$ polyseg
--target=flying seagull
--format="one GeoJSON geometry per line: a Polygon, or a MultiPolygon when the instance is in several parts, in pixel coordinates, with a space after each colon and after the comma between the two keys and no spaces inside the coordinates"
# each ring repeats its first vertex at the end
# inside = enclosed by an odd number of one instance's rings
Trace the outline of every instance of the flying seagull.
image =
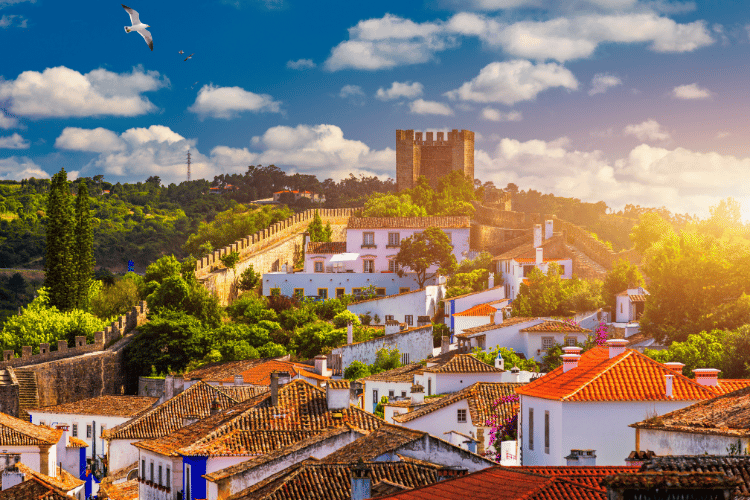
{"type": "Polygon", "coordinates": [[[191,53],[184,61],[186,61],[190,59],[191,59],[194,54],[195,53],[191,53]]]}
{"type": "Polygon", "coordinates": [[[182,50],[181,50],[177,53],[182,54],[185,52],[182,50]]]}
{"type": "Polygon", "coordinates": [[[125,26],[124,28],[127,33],[130,33],[132,31],[137,31],[144,39],[153,52],[153,41],[150,32],[145,29],[151,26],[141,23],[139,19],[139,14],[134,10],[128,7],[121,3],[122,6],[128,13],[130,17],[132,26],[125,26]]]}

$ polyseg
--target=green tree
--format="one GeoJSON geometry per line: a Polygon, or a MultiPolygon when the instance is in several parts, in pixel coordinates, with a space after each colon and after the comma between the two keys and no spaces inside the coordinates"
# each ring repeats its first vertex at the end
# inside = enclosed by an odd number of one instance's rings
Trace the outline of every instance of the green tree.
{"type": "Polygon", "coordinates": [[[232,270],[233,274],[232,287],[235,292],[239,289],[238,284],[238,278],[236,268],[236,266],[240,259],[240,254],[236,251],[232,251],[224,255],[220,256],[220,260],[225,267],[232,270]]]}
{"type": "Polygon", "coordinates": [[[427,216],[427,211],[425,207],[415,204],[408,193],[373,193],[366,202],[362,214],[365,217],[415,217],[427,216]]]}
{"type": "Polygon", "coordinates": [[[329,222],[324,226],[318,211],[316,209],[313,219],[307,227],[307,232],[309,233],[310,241],[315,242],[331,242],[332,230],[329,222]]]}
{"type": "Polygon", "coordinates": [[[45,261],[45,286],[48,290],[50,305],[64,311],[71,309],[75,303],[71,284],[75,282],[72,270],[72,251],[74,222],[66,171],[62,168],[53,178],[48,197],[47,212],[47,241],[45,261]]]}
{"type": "Polygon", "coordinates": [[[663,237],[673,235],[674,231],[670,223],[655,212],[648,212],[641,215],[638,224],[634,226],[630,234],[630,238],[638,252],[644,253],[655,243],[663,237]]]}
{"type": "Polygon", "coordinates": [[[351,380],[357,380],[371,375],[369,366],[365,364],[358,360],[354,360],[344,371],[344,378],[351,380]]]}
{"type": "Polygon", "coordinates": [[[88,190],[86,182],[82,180],[78,183],[78,190],[75,202],[75,212],[73,246],[71,250],[72,262],[71,261],[73,278],[72,283],[73,288],[72,297],[74,301],[74,307],[85,310],[89,307],[88,301],[89,291],[95,264],[94,258],[93,235],[88,190]]]}
{"type": "Polygon", "coordinates": [[[347,327],[348,323],[352,323],[354,325],[360,325],[361,322],[358,316],[354,313],[348,310],[344,310],[338,314],[333,318],[333,322],[336,328],[342,328],[347,327]]]}
{"type": "Polygon", "coordinates": [[[260,283],[261,275],[255,272],[251,263],[240,275],[238,286],[239,290],[246,291],[257,289],[260,283]]]}
{"type": "Polygon", "coordinates": [[[534,268],[529,274],[527,278],[528,283],[522,283],[518,294],[512,305],[512,315],[533,317],[544,316],[567,316],[578,311],[588,311],[596,309],[602,305],[601,290],[601,282],[581,280],[577,278],[569,279],[561,279],[560,274],[561,268],[555,263],[550,263],[546,276],[539,268],[534,268]]]}
{"type": "Polygon", "coordinates": [[[128,312],[140,299],[139,288],[142,278],[134,273],[127,273],[125,276],[111,284],[105,284],[99,292],[91,298],[89,311],[99,318],[106,320],[112,317],[122,315],[128,312]]]}
{"type": "Polygon", "coordinates": [[[726,331],[723,336],[724,354],[721,364],[716,367],[722,369],[722,376],[729,379],[742,378],[750,378],[750,325],[745,325],[735,330],[726,331]]]}
{"type": "Polygon", "coordinates": [[[683,374],[689,377],[693,377],[693,370],[697,368],[719,368],[724,364],[725,352],[724,342],[726,334],[721,330],[714,330],[709,332],[705,331],[688,335],[687,340],[683,342],[673,342],[667,350],[655,350],[645,349],[644,354],[661,363],[672,361],[684,363],[683,374]]]}
{"type": "Polygon", "coordinates": [[[446,274],[452,274],[456,266],[456,259],[452,253],[453,247],[448,236],[441,229],[434,227],[429,227],[409,238],[402,240],[399,252],[394,259],[399,268],[398,275],[403,277],[405,273],[404,267],[416,274],[416,279],[420,288],[424,287],[426,281],[439,273],[446,274]],[[437,266],[438,270],[428,276],[427,271],[432,266],[437,266]]]}
{"type": "Polygon", "coordinates": [[[472,355],[481,361],[489,365],[494,366],[498,355],[502,356],[504,362],[504,366],[507,371],[516,366],[523,371],[539,372],[539,365],[532,359],[525,359],[516,354],[512,348],[501,347],[498,345],[493,349],[485,351],[476,346],[472,351],[472,355]]]}
{"type": "Polygon", "coordinates": [[[603,285],[603,298],[608,306],[614,308],[616,305],[616,296],[617,294],[630,288],[640,287],[644,285],[644,280],[637,266],[624,260],[618,260],[608,273],[603,285]]]}
{"type": "Polygon", "coordinates": [[[387,396],[382,396],[379,402],[373,411],[373,415],[374,415],[380,418],[384,418],[384,406],[388,404],[389,400],[387,396]]]}

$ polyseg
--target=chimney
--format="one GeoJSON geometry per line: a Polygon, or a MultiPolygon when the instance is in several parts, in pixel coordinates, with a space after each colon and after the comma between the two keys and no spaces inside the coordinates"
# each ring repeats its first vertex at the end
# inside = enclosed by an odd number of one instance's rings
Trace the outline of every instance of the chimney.
{"type": "Polygon", "coordinates": [[[430,316],[425,315],[423,316],[418,316],[417,321],[417,326],[420,327],[426,326],[431,324],[431,321],[430,316]]]}
{"type": "Polygon", "coordinates": [[[411,386],[411,401],[412,405],[416,405],[424,403],[424,387],[416,382],[411,386]]]}
{"type": "Polygon", "coordinates": [[[328,376],[327,363],[327,356],[320,354],[315,356],[314,360],[315,366],[315,372],[319,375],[324,376],[328,376]]]}
{"type": "Polygon", "coordinates": [[[221,406],[217,396],[212,402],[210,408],[210,415],[215,415],[221,411],[221,406]]]}
{"type": "Polygon", "coordinates": [[[244,385],[244,378],[242,374],[238,374],[234,375],[234,385],[236,386],[240,386],[244,385]]]}
{"type": "Polygon", "coordinates": [[[64,457],[66,452],[66,448],[68,444],[69,440],[69,433],[68,435],[69,427],[67,424],[59,424],[55,426],[55,428],[62,431],[61,437],[56,445],[57,457],[64,457]]]}
{"type": "Polygon", "coordinates": [[[580,357],[581,348],[574,346],[569,346],[562,348],[565,354],[561,355],[562,360],[563,364],[563,372],[565,373],[573,368],[577,368],[580,357]]]}
{"type": "Polygon", "coordinates": [[[363,461],[361,457],[358,462],[351,470],[351,500],[363,500],[371,498],[371,486],[372,482],[371,477],[371,470],[363,461]]]}
{"type": "Polygon", "coordinates": [[[567,462],[567,466],[596,466],[596,459],[595,450],[571,449],[570,455],[565,458],[567,462]]]}
{"type": "Polygon", "coordinates": [[[664,363],[665,367],[677,373],[678,373],[682,374],[682,370],[685,365],[684,363],[676,362],[668,362],[664,363]]]}
{"type": "Polygon", "coordinates": [[[2,472],[2,490],[5,490],[23,482],[25,479],[25,474],[19,471],[16,465],[20,460],[20,454],[15,455],[5,455],[5,467],[2,472]]]}
{"type": "Polygon", "coordinates": [[[628,342],[626,339],[611,339],[606,341],[609,351],[609,360],[625,352],[625,347],[628,342]]]}
{"type": "Polygon", "coordinates": [[[671,398],[673,395],[673,383],[674,375],[672,374],[665,374],[665,394],[667,398],[671,398]]]}
{"type": "Polygon", "coordinates": [[[693,372],[695,375],[695,379],[700,385],[714,387],[718,386],[718,375],[721,370],[710,368],[702,368],[698,369],[694,369],[693,372]]]}
{"type": "Polygon", "coordinates": [[[545,240],[550,239],[553,235],[553,231],[554,225],[553,220],[550,219],[545,221],[545,233],[544,238],[545,240]]]}
{"type": "Polygon", "coordinates": [[[340,410],[348,408],[350,404],[350,381],[345,379],[339,379],[335,380],[328,380],[326,383],[326,393],[327,407],[329,411],[340,410]]]}
{"type": "Polygon", "coordinates": [[[389,319],[385,321],[385,329],[384,331],[385,335],[388,335],[400,332],[401,328],[400,329],[400,324],[397,320],[389,319]]]}
{"type": "Polygon", "coordinates": [[[504,370],[504,359],[500,353],[498,353],[498,355],[495,360],[495,368],[499,369],[504,370]]]}
{"type": "Polygon", "coordinates": [[[520,371],[519,367],[515,366],[511,369],[512,381],[514,383],[519,383],[520,381],[520,371]]]}
{"type": "Polygon", "coordinates": [[[170,399],[174,396],[174,376],[170,374],[167,374],[164,380],[163,393],[164,401],[158,401],[161,403],[170,399]]]}
{"type": "Polygon", "coordinates": [[[347,325],[347,345],[351,345],[353,342],[353,326],[351,322],[350,321],[347,325]]]}
{"type": "Polygon", "coordinates": [[[441,339],[441,354],[444,354],[450,351],[450,336],[442,336],[441,339]]]}
{"type": "Polygon", "coordinates": [[[538,246],[535,250],[536,254],[535,255],[535,264],[538,266],[542,264],[543,262],[543,248],[538,246]]]}
{"type": "Polygon", "coordinates": [[[488,281],[488,288],[494,288],[495,284],[495,279],[494,272],[490,272],[489,274],[488,281]]]}
{"type": "Polygon", "coordinates": [[[277,372],[272,372],[270,376],[271,380],[271,392],[272,406],[278,406],[278,396],[279,380],[279,376],[277,372]]]}
{"type": "Polygon", "coordinates": [[[542,228],[541,224],[535,224],[533,230],[533,242],[534,248],[541,246],[542,242],[542,228]]]}

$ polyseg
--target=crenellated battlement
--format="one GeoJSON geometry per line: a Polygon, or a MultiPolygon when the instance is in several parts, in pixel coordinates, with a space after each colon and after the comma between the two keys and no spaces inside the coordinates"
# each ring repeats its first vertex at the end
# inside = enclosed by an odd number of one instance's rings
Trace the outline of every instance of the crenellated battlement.
{"type": "Polygon", "coordinates": [[[449,132],[416,132],[412,130],[396,130],[396,156],[397,182],[399,190],[413,188],[419,176],[425,176],[433,187],[437,185],[438,179],[454,171],[460,171],[473,179],[474,175],[474,147],[475,135],[473,131],[453,129],[449,132]]]}

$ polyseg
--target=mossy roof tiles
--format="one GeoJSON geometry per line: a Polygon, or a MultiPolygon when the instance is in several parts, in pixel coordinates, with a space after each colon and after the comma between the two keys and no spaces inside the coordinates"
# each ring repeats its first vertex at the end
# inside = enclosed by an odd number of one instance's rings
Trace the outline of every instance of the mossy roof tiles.
{"type": "Polygon", "coordinates": [[[66,495],[64,491],[51,487],[35,477],[29,479],[4,490],[0,491],[0,500],[71,500],[70,496],[66,495]]]}
{"type": "Polygon", "coordinates": [[[59,440],[63,431],[40,425],[35,425],[27,421],[19,419],[0,412],[0,445],[6,446],[21,445],[29,445],[33,446],[37,445],[55,445],[59,440]]]}
{"type": "Polygon", "coordinates": [[[396,229],[425,228],[433,227],[442,228],[470,228],[471,222],[470,217],[466,216],[430,216],[426,217],[350,217],[347,228],[350,229],[375,229],[392,228],[396,229]]]}
{"type": "Polygon", "coordinates": [[[501,373],[505,371],[483,362],[468,354],[457,354],[447,362],[438,366],[428,368],[424,368],[424,372],[439,373],[501,373]]]}
{"type": "Polygon", "coordinates": [[[152,397],[111,395],[105,395],[69,403],[26,410],[32,412],[61,414],[94,415],[126,417],[131,417],[140,413],[152,407],[158,400],[158,398],[152,397]]]}

